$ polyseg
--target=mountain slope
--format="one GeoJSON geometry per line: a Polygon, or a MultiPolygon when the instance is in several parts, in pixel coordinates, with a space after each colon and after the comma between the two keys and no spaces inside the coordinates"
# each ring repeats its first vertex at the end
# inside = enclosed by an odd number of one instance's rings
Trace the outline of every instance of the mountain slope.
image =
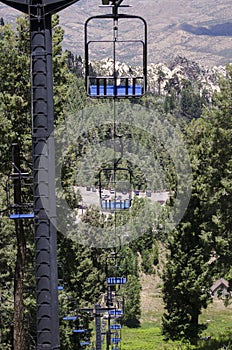
{"type": "MultiPolygon", "coordinates": [[[[122,9],[121,12],[126,12],[132,14],[144,16],[148,24],[148,37],[149,55],[148,59],[150,63],[164,62],[168,61],[177,55],[184,56],[202,64],[210,66],[224,64],[231,62],[232,52],[232,35],[231,31],[232,21],[232,7],[231,0],[215,0],[212,5],[212,0],[191,1],[189,0],[124,0],[123,4],[128,4],[133,6],[132,8],[122,9]]],[[[97,7],[101,4],[101,0],[81,0],[61,12],[60,13],[61,24],[65,30],[64,48],[70,50],[75,54],[83,56],[83,49],[84,23],[88,17],[97,14],[110,12],[110,9],[104,9],[97,7]]],[[[5,21],[13,21],[19,13],[0,3],[0,17],[4,17],[5,21]]],[[[131,24],[131,28],[127,28],[133,39],[137,29],[131,24]]],[[[96,34],[102,36],[104,32],[102,26],[96,27],[96,34]]]]}

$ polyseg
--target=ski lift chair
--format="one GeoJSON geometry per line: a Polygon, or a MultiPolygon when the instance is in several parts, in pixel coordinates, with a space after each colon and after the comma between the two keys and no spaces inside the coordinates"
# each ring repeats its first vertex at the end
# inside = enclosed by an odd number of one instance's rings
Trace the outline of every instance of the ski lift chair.
{"type": "Polygon", "coordinates": [[[132,196],[131,179],[132,175],[129,169],[125,168],[102,168],[99,174],[99,191],[100,203],[102,210],[111,211],[123,210],[127,210],[131,207],[132,203],[132,196]]]}
{"type": "Polygon", "coordinates": [[[25,200],[31,199],[29,198],[25,198],[24,193],[27,188],[26,192],[31,191],[32,193],[32,177],[28,174],[30,173],[22,172],[15,172],[10,175],[8,180],[7,189],[7,204],[9,212],[9,218],[12,219],[30,219],[34,218],[33,205],[33,201],[29,202],[25,200]],[[17,201],[15,193],[16,192],[15,187],[15,180],[20,181],[20,200],[17,201]]]}
{"type": "MultiPolygon", "coordinates": [[[[138,16],[118,13],[118,7],[115,1],[115,3],[109,7],[112,7],[112,14],[100,15],[90,17],[85,24],[85,81],[87,94],[92,98],[140,98],[146,92],[147,86],[147,26],[146,22],[142,17],[138,16]],[[142,68],[142,75],[133,74],[131,67],[127,75],[120,75],[116,68],[116,57],[119,44],[128,47],[128,52],[136,57],[138,53],[137,50],[137,45],[140,45],[142,49],[142,60],[141,64],[142,68]],[[111,45],[112,51],[113,72],[106,74],[107,75],[93,72],[91,65],[92,58],[90,54],[90,49],[93,44],[104,44],[102,43],[111,45]],[[142,23],[143,28],[142,39],[132,39],[128,40],[123,38],[118,38],[118,30],[120,23],[123,19],[128,21],[129,26],[131,21],[138,20],[142,23]],[[103,35],[103,31],[109,29],[107,25],[110,19],[112,20],[113,36],[112,40],[104,40],[97,37],[93,40],[89,40],[89,27],[91,23],[97,20],[102,21],[101,35],[103,35]]],[[[103,7],[108,7],[104,5],[109,5],[109,0],[103,1],[103,7]]],[[[123,8],[128,6],[119,6],[123,8]]]]}

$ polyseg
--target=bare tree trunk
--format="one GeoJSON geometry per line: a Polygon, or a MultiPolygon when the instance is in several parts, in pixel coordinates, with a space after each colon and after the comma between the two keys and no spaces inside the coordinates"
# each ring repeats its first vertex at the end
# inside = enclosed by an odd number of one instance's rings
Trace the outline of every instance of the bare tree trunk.
{"type": "Polygon", "coordinates": [[[192,335],[191,344],[197,346],[198,340],[198,336],[199,320],[199,314],[197,309],[191,316],[192,316],[191,319],[192,331],[192,335]]]}

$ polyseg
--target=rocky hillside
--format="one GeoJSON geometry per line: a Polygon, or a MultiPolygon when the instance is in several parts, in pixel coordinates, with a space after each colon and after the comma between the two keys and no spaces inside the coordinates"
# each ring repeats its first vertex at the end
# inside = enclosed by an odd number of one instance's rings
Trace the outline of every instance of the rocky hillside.
{"type": "Polygon", "coordinates": [[[181,88],[186,80],[198,85],[202,90],[204,89],[208,91],[210,95],[216,90],[218,90],[219,82],[220,77],[225,76],[226,72],[225,66],[216,66],[212,67],[202,66],[199,64],[184,57],[177,56],[167,64],[162,63],[149,65],[148,70],[148,84],[150,89],[154,91],[157,87],[157,82],[160,81],[160,85],[161,93],[163,92],[167,82],[173,81],[175,85],[175,83],[179,85],[179,88],[181,88]]]}
{"type": "MultiPolygon", "coordinates": [[[[226,66],[216,66],[212,67],[202,66],[199,64],[184,57],[176,56],[175,58],[167,63],[148,64],[148,89],[152,92],[156,92],[164,93],[166,84],[171,82],[181,88],[186,80],[191,82],[200,87],[200,90],[206,90],[211,96],[214,91],[218,90],[220,76],[221,77],[225,76],[226,72],[226,66]]],[[[101,61],[93,61],[92,64],[94,70],[101,75],[113,75],[113,64],[111,59],[107,58],[101,61]]],[[[116,70],[120,76],[128,76],[129,73],[135,76],[142,76],[142,69],[138,66],[128,66],[127,64],[120,62],[116,62],[116,70]]]]}

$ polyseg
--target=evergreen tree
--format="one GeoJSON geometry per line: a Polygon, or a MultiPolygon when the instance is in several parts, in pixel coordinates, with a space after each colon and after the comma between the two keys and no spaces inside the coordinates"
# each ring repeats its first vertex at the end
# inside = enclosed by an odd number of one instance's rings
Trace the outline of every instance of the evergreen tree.
{"type": "Polygon", "coordinates": [[[201,116],[202,110],[203,100],[200,95],[199,91],[195,91],[196,89],[189,81],[185,82],[184,86],[182,89],[180,93],[181,97],[180,102],[180,107],[182,114],[190,119],[194,118],[198,118],[201,116]]]}
{"type": "Polygon", "coordinates": [[[127,279],[127,282],[125,286],[125,290],[123,294],[124,300],[124,307],[123,324],[124,324],[129,327],[137,327],[140,325],[140,321],[139,321],[141,314],[140,296],[141,286],[138,282],[138,278],[134,275],[129,275],[127,279]]]}
{"type": "MultiPolygon", "coordinates": [[[[2,48],[0,60],[2,61],[0,74],[2,83],[0,93],[0,97],[2,109],[1,118],[4,124],[9,128],[3,131],[3,141],[6,138],[8,142],[17,142],[19,147],[26,153],[30,146],[28,142],[28,137],[30,121],[28,111],[30,103],[29,96],[29,48],[28,41],[29,33],[27,24],[23,18],[19,18],[17,24],[17,30],[15,34],[9,26],[3,26],[0,44],[2,48]],[[21,72],[25,72],[24,76],[21,72]],[[8,122],[4,122],[7,118],[8,122]]],[[[14,278],[14,294],[13,341],[15,350],[25,350],[24,319],[23,287],[26,253],[25,232],[22,221],[15,221],[15,230],[17,251],[14,278]]],[[[11,165],[11,144],[1,144],[3,153],[3,169],[7,172],[7,166],[11,165]]],[[[18,182],[17,187],[17,192],[14,193],[14,199],[18,204],[21,200],[21,192],[18,182]]],[[[18,151],[16,162],[19,169],[20,156],[18,151]]],[[[23,168],[25,166],[26,154],[25,155],[23,168]]]]}
{"type": "Polygon", "coordinates": [[[187,131],[187,136],[193,172],[192,197],[186,213],[181,223],[170,238],[168,246],[170,253],[164,273],[164,282],[163,289],[166,312],[163,318],[163,334],[169,339],[185,339],[195,344],[204,325],[199,325],[198,318],[202,309],[206,307],[210,299],[209,290],[213,280],[213,276],[217,277],[217,271],[231,277],[231,214],[231,168],[231,148],[232,70],[229,66],[227,70],[228,76],[220,84],[221,91],[214,95],[214,102],[212,108],[205,109],[202,117],[191,122],[187,131]],[[216,257],[214,263],[209,264],[212,256],[216,257]]]}
{"type": "Polygon", "coordinates": [[[206,254],[204,245],[201,239],[198,226],[199,222],[193,223],[193,220],[187,224],[182,223],[173,234],[168,246],[170,252],[163,276],[163,288],[164,300],[166,312],[163,316],[162,325],[162,330],[166,339],[191,341],[189,342],[196,344],[198,337],[205,326],[199,324],[199,315],[201,314],[202,308],[206,308],[210,298],[208,291],[212,283],[208,268],[209,254],[206,254]]]}
{"type": "Polygon", "coordinates": [[[212,107],[204,110],[203,117],[198,120],[191,123],[189,127],[189,133],[193,147],[192,151],[193,165],[194,171],[197,176],[195,181],[197,194],[201,201],[202,209],[204,213],[204,222],[202,229],[205,235],[205,239],[211,247],[212,254],[217,257],[214,264],[218,271],[218,275],[223,274],[231,280],[231,261],[232,257],[231,252],[231,208],[232,198],[231,187],[232,181],[231,172],[232,160],[231,162],[232,148],[231,140],[232,132],[231,126],[232,122],[232,66],[227,66],[227,78],[221,80],[220,87],[220,92],[214,94],[212,107]]]}

